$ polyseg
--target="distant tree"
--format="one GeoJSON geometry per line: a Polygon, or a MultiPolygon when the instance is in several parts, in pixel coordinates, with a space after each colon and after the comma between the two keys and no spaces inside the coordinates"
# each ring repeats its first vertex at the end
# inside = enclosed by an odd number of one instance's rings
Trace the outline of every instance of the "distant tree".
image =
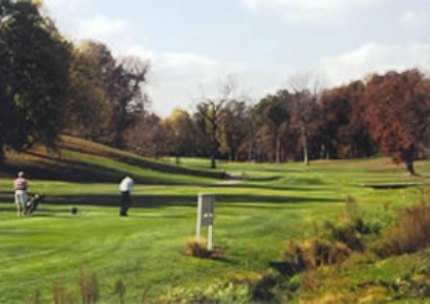
{"type": "Polygon", "coordinates": [[[200,113],[198,109],[191,115],[192,125],[193,143],[194,151],[196,156],[205,157],[210,157],[211,153],[211,144],[210,127],[208,122],[206,118],[200,113]]]}
{"type": "Polygon", "coordinates": [[[96,141],[103,142],[108,141],[106,137],[106,131],[112,118],[113,112],[107,91],[108,87],[107,79],[109,78],[110,67],[115,64],[115,60],[112,56],[108,48],[103,44],[90,41],[86,41],[80,45],[76,46],[73,52],[72,64],[69,71],[70,75],[70,82],[69,95],[66,111],[66,132],[72,135],[81,137],[96,141]]]}
{"type": "Polygon", "coordinates": [[[205,126],[208,130],[210,143],[210,160],[211,158],[210,168],[216,169],[216,159],[220,145],[218,137],[218,129],[220,124],[221,110],[226,100],[223,99],[215,101],[208,99],[198,105],[198,111],[200,115],[204,117],[205,126]]]}
{"type": "Polygon", "coordinates": [[[276,163],[279,163],[281,159],[281,143],[282,137],[290,125],[292,116],[292,95],[286,90],[280,90],[274,95],[269,95],[263,98],[254,108],[254,113],[259,125],[259,135],[263,145],[274,147],[270,149],[274,152],[274,159],[276,163]]]}
{"type": "Polygon", "coordinates": [[[341,143],[340,134],[340,128],[348,124],[350,118],[351,106],[345,86],[326,90],[324,91],[321,97],[321,106],[322,126],[320,134],[321,140],[321,157],[331,159],[340,157],[339,147],[341,143]]]}
{"type": "Polygon", "coordinates": [[[302,139],[303,155],[303,160],[306,165],[309,165],[310,160],[309,153],[309,140],[314,133],[318,129],[320,122],[320,114],[321,114],[318,101],[318,96],[313,94],[309,90],[304,90],[295,92],[294,97],[295,102],[294,103],[293,117],[294,125],[300,130],[302,139]]]}
{"type": "Polygon", "coordinates": [[[256,141],[257,125],[254,112],[252,108],[253,107],[248,106],[246,112],[246,119],[248,127],[248,133],[247,140],[243,142],[240,148],[241,151],[245,148],[248,155],[248,161],[255,161],[256,159],[256,141]]]}
{"type": "Polygon", "coordinates": [[[166,145],[168,153],[173,154],[176,158],[176,164],[179,165],[181,156],[189,155],[193,153],[192,149],[194,144],[193,139],[193,126],[192,121],[190,115],[186,112],[179,109],[175,109],[170,116],[161,121],[161,125],[163,129],[164,135],[166,139],[166,145]]]}
{"type": "Polygon", "coordinates": [[[112,143],[115,147],[124,148],[123,135],[126,129],[131,127],[137,122],[144,112],[145,105],[148,101],[148,97],[143,90],[147,82],[147,75],[150,67],[149,62],[145,62],[137,57],[126,57],[119,62],[111,69],[108,81],[108,92],[109,98],[112,104],[113,112],[112,120],[110,125],[113,132],[113,139],[112,143]]]}
{"type": "Polygon", "coordinates": [[[350,105],[349,119],[349,123],[339,129],[339,134],[343,147],[347,147],[342,152],[342,157],[368,157],[375,154],[377,151],[377,146],[370,134],[369,126],[366,121],[366,113],[364,96],[365,88],[365,84],[360,81],[354,81],[347,86],[347,94],[350,105]]]}
{"type": "Polygon", "coordinates": [[[162,126],[160,117],[153,113],[146,113],[143,119],[139,119],[133,126],[128,128],[124,131],[123,138],[124,145],[126,149],[134,152],[140,155],[150,157],[158,157],[166,154],[168,150],[166,135],[162,126]]]}
{"type": "Polygon", "coordinates": [[[150,64],[136,57],[127,57],[119,60],[113,57],[108,47],[102,43],[91,41],[87,41],[74,48],[72,64],[70,68],[70,86],[67,110],[67,127],[66,132],[75,135],[110,144],[120,148],[125,148],[124,136],[127,129],[133,127],[139,120],[143,119],[146,105],[148,98],[144,90],[147,83],[147,76],[150,64]]]}
{"type": "Polygon", "coordinates": [[[231,100],[227,103],[222,111],[220,127],[218,136],[220,139],[220,151],[228,155],[228,159],[231,160],[237,161],[239,156],[239,148],[242,143],[249,134],[250,123],[246,103],[242,101],[231,100]]]}
{"type": "Polygon", "coordinates": [[[57,137],[62,128],[63,112],[66,103],[69,79],[68,72],[70,61],[70,46],[60,35],[51,20],[40,13],[40,4],[33,1],[20,1],[0,0],[0,159],[4,158],[4,148],[10,148],[21,151],[26,149],[36,142],[41,142],[54,149],[57,137]]]}
{"type": "Polygon", "coordinates": [[[306,165],[309,165],[309,139],[317,129],[320,123],[320,95],[322,91],[322,83],[321,79],[310,74],[305,73],[303,74],[297,74],[290,79],[290,86],[294,96],[294,117],[295,125],[298,126],[301,132],[303,152],[303,160],[306,165]]]}
{"type": "Polygon", "coordinates": [[[328,158],[361,157],[368,156],[375,152],[374,144],[369,135],[368,127],[365,122],[364,103],[363,99],[365,87],[364,83],[360,81],[355,81],[350,84],[335,88],[324,90],[320,98],[321,108],[321,114],[322,118],[320,131],[321,145],[321,158],[328,158]]]}
{"type": "Polygon", "coordinates": [[[210,141],[210,157],[211,159],[210,166],[212,169],[216,169],[216,157],[219,151],[220,145],[221,147],[219,136],[219,130],[222,120],[222,116],[225,112],[223,110],[225,106],[230,100],[234,99],[232,95],[236,89],[236,84],[233,78],[229,78],[226,82],[222,84],[218,97],[210,97],[204,96],[201,98],[201,102],[197,105],[197,111],[200,116],[204,118],[204,122],[206,125],[206,129],[208,133],[210,141]]]}
{"type": "Polygon", "coordinates": [[[367,120],[370,126],[370,131],[372,136],[377,143],[381,151],[392,154],[395,160],[400,160],[405,162],[407,171],[411,174],[416,174],[413,163],[418,149],[421,145],[426,145],[430,136],[430,80],[417,70],[409,70],[401,73],[391,72],[384,75],[373,75],[367,83],[365,95],[367,120]]]}

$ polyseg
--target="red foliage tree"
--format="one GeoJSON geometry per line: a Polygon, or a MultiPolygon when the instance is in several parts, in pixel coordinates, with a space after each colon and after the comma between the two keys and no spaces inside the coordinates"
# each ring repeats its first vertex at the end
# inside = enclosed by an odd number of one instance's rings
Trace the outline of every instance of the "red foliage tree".
{"type": "Polygon", "coordinates": [[[393,155],[394,159],[405,162],[407,171],[411,174],[415,174],[413,163],[418,148],[427,143],[430,126],[429,120],[430,114],[430,80],[417,70],[413,69],[400,73],[394,72],[390,72],[382,76],[375,75],[368,81],[365,92],[366,114],[370,129],[370,133],[379,146],[381,152],[385,152],[393,155]]]}
{"type": "Polygon", "coordinates": [[[347,157],[352,158],[370,156],[375,152],[376,148],[369,134],[368,128],[365,122],[365,112],[363,98],[365,87],[363,81],[355,81],[347,85],[323,91],[321,99],[322,122],[321,133],[321,157],[326,158],[343,158],[347,157]]]}

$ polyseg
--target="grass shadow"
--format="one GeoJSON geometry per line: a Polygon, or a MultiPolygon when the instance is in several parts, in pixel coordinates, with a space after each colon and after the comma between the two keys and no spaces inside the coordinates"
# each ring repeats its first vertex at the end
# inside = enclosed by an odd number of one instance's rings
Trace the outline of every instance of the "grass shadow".
{"type": "MultiPolygon", "coordinates": [[[[279,186],[274,185],[258,184],[247,183],[231,184],[223,184],[215,183],[206,186],[204,187],[211,188],[240,188],[244,189],[248,188],[253,189],[270,190],[289,191],[321,191],[321,189],[316,189],[308,187],[283,186],[279,185],[279,186]]],[[[324,189],[328,189],[327,187],[324,189]]]]}
{"type": "MultiPolygon", "coordinates": [[[[2,167],[2,172],[10,176],[15,176],[17,171],[23,171],[28,172],[31,179],[50,180],[74,182],[87,183],[92,183],[96,182],[103,183],[117,183],[129,172],[104,167],[86,162],[61,158],[58,156],[44,154],[32,151],[24,152],[41,160],[17,165],[6,162],[2,167]]],[[[146,178],[144,177],[132,175],[133,179],[138,183],[142,183],[152,185],[186,185],[187,183],[168,181],[151,177],[146,178]]],[[[130,164],[125,157],[123,157],[124,163],[130,164]]],[[[221,178],[221,175],[215,175],[209,177],[221,178]]],[[[179,174],[182,172],[168,172],[172,174],[179,174]]],[[[138,166],[140,164],[132,164],[138,166]]],[[[203,182],[201,185],[205,185],[203,182]]]]}
{"type": "MultiPolygon", "coordinates": [[[[216,202],[219,204],[234,206],[236,203],[242,206],[246,203],[251,208],[253,203],[266,204],[278,204],[317,203],[324,203],[343,202],[343,199],[320,197],[277,196],[261,195],[233,195],[221,194],[216,196],[216,202]]],[[[116,207],[120,205],[120,195],[56,195],[54,196],[46,196],[41,205],[45,204],[62,206],[60,205],[93,206],[116,207]]],[[[132,208],[159,208],[175,206],[188,207],[195,207],[197,204],[197,195],[134,195],[132,198],[132,208]]],[[[7,201],[8,197],[0,196],[0,201],[7,201]]],[[[12,209],[12,206],[5,208],[12,209]]]]}
{"type": "Polygon", "coordinates": [[[161,172],[172,174],[179,174],[186,175],[219,179],[225,178],[225,173],[218,171],[212,171],[198,170],[190,168],[177,166],[169,164],[165,164],[157,161],[147,160],[141,157],[132,155],[128,156],[123,156],[119,154],[107,151],[95,150],[89,151],[82,146],[73,145],[66,142],[62,143],[63,148],[73,151],[81,153],[95,153],[100,156],[107,157],[114,160],[131,165],[145,168],[161,172]]]}

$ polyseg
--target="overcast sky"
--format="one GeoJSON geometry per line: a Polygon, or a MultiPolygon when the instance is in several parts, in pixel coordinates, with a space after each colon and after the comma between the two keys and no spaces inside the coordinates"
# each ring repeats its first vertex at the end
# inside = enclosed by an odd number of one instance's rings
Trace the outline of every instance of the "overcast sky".
{"type": "Polygon", "coordinates": [[[430,0],[139,0],[45,0],[48,13],[56,22],[61,32],[71,39],[77,40],[90,38],[98,40],[108,45],[116,56],[131,54],[150,59],[152,64],[149,90],[153,111],[162,116],[167,116],[176,107],[191,110],[195,98],[202,95],[202,90],[210,92],[218,83],[229,75],[235,75],[241,90],[255,101],[265,95],[287,85],[292,75],[306,73],[322,75],[327,86],[337,85],[365,77],[369,72],[383,72],[391,69],[400,70],[415,67],[426,69],[430,66],[430,0]]]}

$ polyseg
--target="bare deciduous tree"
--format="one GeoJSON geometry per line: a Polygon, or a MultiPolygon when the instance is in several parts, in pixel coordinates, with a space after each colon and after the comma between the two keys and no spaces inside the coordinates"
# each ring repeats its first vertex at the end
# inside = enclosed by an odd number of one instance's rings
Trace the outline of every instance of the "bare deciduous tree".
{"type": "Polygon", "coordinates": [[[221,83],[220,86],[219,92],[217,97],[212,97],[204,96],[207,94],[203,94],[197,107],[199,114],[203,116],[206,120],[209,131],[211,145],[210,149],[211,153],[211,163],[210,167],[213,169],[216,169],[216,158],[218,151],[220,147],[220,142],[218,136],[218,132],[222,119],[223,109],[228,102],[229,101],[233,100],[233,95],[237,90],[237,83],[234,78],[235,77],[229,76],[227,80],[221,83]]]}
{"type": "Polygon", "coordinates": [[[291,77],[289,84],[295,98],[294,107],[294,116],[300,128],[302,138],[303,154],[303,160],[306,165],[309,165],[309,138],[310,134],[316,127],[318,117],[320,113],[319,108],[319,99],[322,91],[323,83],[323,78],[320,76],[315,76],[310,73],[302,73],[291,77]]]}
{"type": "Polygon", "coordinates": [[[144,91],[144,86],[147,82],[147,76],[150,66],[149,61],[144,61],[137,57],[126,57],[119,62],[114,68],[111,74],[112,78],[110,82],[109,93],[115,112],[112,123],[114,134],[113,144],[118,147],[123,147],[123,134],[126,129],[133,125],[137,117],[143,113],[145,108],[145,103],[148,103],[148,98],[144,91]]]}

